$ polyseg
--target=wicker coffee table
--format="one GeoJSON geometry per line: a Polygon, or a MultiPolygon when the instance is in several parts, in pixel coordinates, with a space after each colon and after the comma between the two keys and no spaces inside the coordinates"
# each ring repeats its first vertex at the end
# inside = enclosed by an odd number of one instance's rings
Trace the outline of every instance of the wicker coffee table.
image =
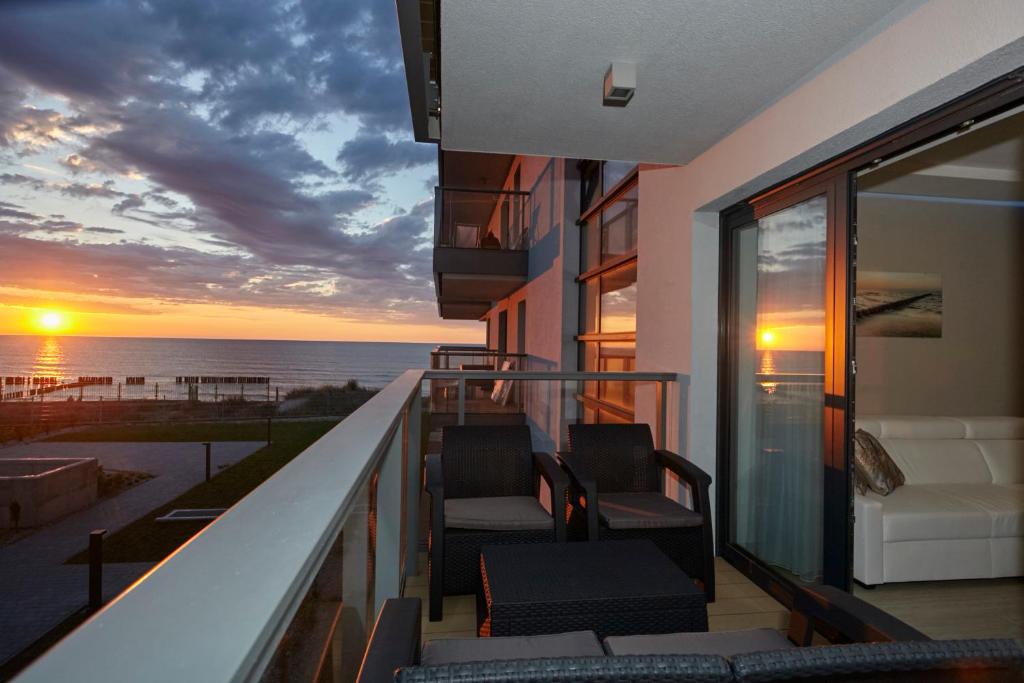
{"type": "Polygon", "coordinates": [[[600,636],[700,631],[707,631],[707,612],[704,592],[649,540],[624,540],[616,541],[486,546],[481,551],[482,592],[477,597],[478,635],[483,636],[516,636],[592,630],[600,636]]]}

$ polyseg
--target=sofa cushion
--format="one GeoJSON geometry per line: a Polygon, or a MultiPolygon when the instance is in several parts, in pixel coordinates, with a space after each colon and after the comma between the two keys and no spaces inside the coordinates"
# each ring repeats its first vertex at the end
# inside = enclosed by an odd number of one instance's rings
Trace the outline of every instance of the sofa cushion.
{"type": "Polygon", "coordinates": [[[529,496],[506,496],[502,497],[466,498],[444,499],[445,527],[452,528],[491,530],[528,530],[553,529],[554,521],[550,514],[543,508],[537,499],[529,496]]]}
{"type": "Polygon", "coordinates": [[[931,416],[866,416],[857,418],[856,427],[865,430],[880,439],[963,439],[966,435],[966,427],[962,421],[956,418],[931,416]]]}
{"type": "Polygon", "coordinates": [[[993,483],[1006,485],[1013,484],[1024,484],[1024,440],[980,440],[975,442],[987,464],[991,474],[993,483]]]}
{"type": "Polygon", "coordinates": [[[607,637],[604,641],[605,650],[611,655],[662,655],[685,654],[708,654],[729,657],[742,653],[784,649],[795,647],[784,635],[773,629],[762,628],[749,630],[718,632],[701,632],[607,637]]]}
{"type": "Polygon", "coordinates": [[[422,651],[421,664],[426,666],[478,661],[559,657],[602,656],[604,651],[595,633],[590,630],[549,635],[511,637],[434,639],[425,644],[422,651]]]}
{"type": "Polygon", "coordinates": [[[965,437],[969,439],[992,440],[1024,440],[1024,417],[967,417],[959,419],[964,423],[966,431],[965,437]]]}
{"type": "Polygon", "coordinates": [[[648,492],[616,492],[599,494],[599,518],[611,529],[675,528],[700,526],[704,521],[701,514],[686,508],[660,493],[648,492]]]}
{"type": "Polygon", "coordinates": [[[858,430],[854,438],[855,472],[857,489],[859,493],[866,493],[867,488],[883,496],[888,495],[897,488],[905,483],[904,475],[890,457],[877,439],[866,431],[858,430]]]}
{"type": "Polygon", "coordinates": [[[976,441],[961,439],[895,439],[883,438],[879,441],[904,475],[906,485],[958,483],[992,483],[992,475],[976,441]]]}
{"type": "Polygon", "coordinates": [[[914,486],[907,485],[899,488],[889,496],[883,498],[871,493],[866,496],[882,502],[883,542],[985,538],[990,537],[992,526],[991,515],[984,509],[974,504],[950,495],[940,487],[920,485],[914,486]]]}
{"type": "Polygon", "coordinates": [[[947,485],[931,487],[936,491],[985,511],[989,514],[991,522],[991,537],[996,538],[1024,536],[1024,486],[976,485],[961,485],[947,485]]]}

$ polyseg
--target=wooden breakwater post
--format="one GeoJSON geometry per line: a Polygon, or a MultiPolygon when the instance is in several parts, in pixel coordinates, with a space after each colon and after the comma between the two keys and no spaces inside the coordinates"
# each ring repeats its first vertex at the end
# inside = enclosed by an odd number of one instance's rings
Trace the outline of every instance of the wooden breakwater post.
{"type": "Polygon", "coordinates": [[[857,312],[855,317],[859,320],[881,313],[903,308],[931,296],[931,293],[926,293],[870,307],[857,312]]]}
{"type": "Polygon", "coordinates": [[[89,583],[88,590],[88,606],[90,611],[96,612],[103,606],[102,593],[103,553],[103,538],[106,533],[105,529],[93,530],[89,535],[88,557],[89,565],[88,579],[89,583]]]}
{"type": "Polygon", "coordinates": [[[211,480],[211,442],[203,442],[205,449],[205,481],[208,482],[211,480]]]}

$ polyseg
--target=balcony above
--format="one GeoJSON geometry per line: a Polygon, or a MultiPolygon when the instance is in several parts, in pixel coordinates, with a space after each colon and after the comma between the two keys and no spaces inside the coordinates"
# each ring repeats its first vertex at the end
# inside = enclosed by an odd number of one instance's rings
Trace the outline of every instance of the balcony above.
{"type": "Polygon", "coordinates": [[[527,224],[530,196],[528,192],[437,187],[435,191],[435,240],[433,266],[440,317],[447,319],[479,319],[488,311],[492,303],[510,294],[526,282],[528,274],[528,258],[526,250],[527,224]]]}

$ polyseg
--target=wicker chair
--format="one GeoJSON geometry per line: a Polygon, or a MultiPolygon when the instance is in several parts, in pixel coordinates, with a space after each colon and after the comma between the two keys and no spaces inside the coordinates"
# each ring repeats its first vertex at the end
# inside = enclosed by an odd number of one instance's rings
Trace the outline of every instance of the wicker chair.
{"type": "Polygon", "coordinates": [[[655,449],[649,426],[645,424],[613,424],[591,425],[569,425],[569,452],[558,455],[570,477],[569,533],[575,539],[604,540],[646,538],[651,540],[685,572],[692,578],[702,582],[708,603],[715,600],[712,529],[709,501],[710,475],[674,453],[655,449]],[[671,471],[690,487],[694,509],[686,508],[663,495],[663,470],[671,471]]]}
{"type": "Polygon", "coordinates": [[[566,541],[566,522],[564,514],[550,515],[538,501],[540,478],[544,478],[550,488],[555,509],[561,513],[569,481],[550,454],[533,452],[529,426],[448,426],[442,432],[441,454],[428,455],[426,461],[426,491],[431,498],[428,561],[430,600],[430,619],[435,622],[443,617],[443,595],[475,594],[480,588],[480,550],[483,545],[558,542],[566,541]]]}

